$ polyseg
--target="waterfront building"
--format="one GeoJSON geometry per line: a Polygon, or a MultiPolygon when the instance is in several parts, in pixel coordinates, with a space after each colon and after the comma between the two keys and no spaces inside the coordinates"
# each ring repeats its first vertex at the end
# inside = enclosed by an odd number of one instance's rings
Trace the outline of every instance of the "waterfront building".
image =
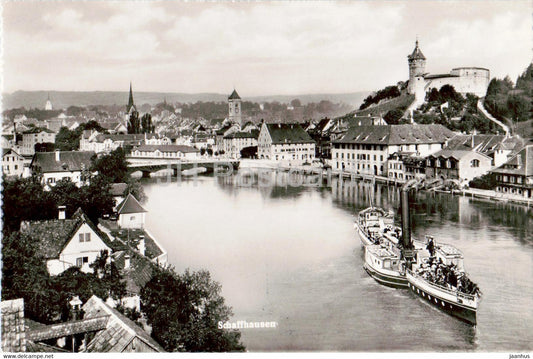
{"type": "Polygon", "coordinates": [[[219,152],[224,150],[224,137],[229,135],[240,131],[240,127],[236,124],[228,123],[226,122],[220,129],[215,132],[215,145],[216,151],[220,151],[219,152]]]}
{"type": "Polygon", "coordinates": [[[478,152],[491,157],[493,166],[498,167],[502,165],[523,148],[525,141],[521,138],[517,136],[513,136],[486,134],[471,134],[467,135],[459,134],[452,138],[447,144],[446,149],[455,150],[469,150],[478,152]]]}
{"type": "Polygon", "coordinates": [[[387,176],[389,156],[397,152],[411,152],[420,157],[425,157],[442,149],[447,141],[454,136],[453,132],[441,125],[412,125],[365,126],[351,127],[340,140],[333,141],[332,158],[333,169],[346,171],[354,173],[374,175],[387,176]]]}
{"type": "Polygon", "coordinates": [[[127,228],[142,229],[145,223],[145,213],[147,212],[130,192],[123,201],[118,205],[116,210],[118,215],[118,219],[117,223],[119,227],[123,228],[127,228]]]}
{"type": "Polygon", "coordinates": [[[430,74],[425,71],[426,59],[421,50],[417,39],[413,52],[408,57],[409,74],[408,89],[408,94],[415,94],[415,103],[417,106],[424,103],[426,94],[434,88],[438,90],[445,85],[450,85],[454,87],[455,91],[463,95],[471,93],[479,97],[484,97],[488,87],[490,79],[490,70],[480,67],[460,67],[452,69],[450,73],[440,74],[430,74]]]}
{"type": "Polygon", "coordinates": [[[47,269],[51,275],[58,275],[69,268],[74,266],[79,267],[81,271],[88,273],[93,271],[90,266],[100,254],[101,251],[107,251],[111,253],[113,246],[108,236],[99,229],[85,214],[81,209],[78,209],[71,219],[65,219],[65,209],[60,208],[58,219],[52,220],[23,222],[21,225],[21,232],[30,236],[40,249],[38,253],[42,258],[46,260],[47,269]]]}
{"type": "Polygon", "coordinates": [[[522,149],[522,150],[501,166],[491,171],[496,177],[497,186],[496,187],[496,192],[512,194],[529,198],[533,198],[533,145],[528,145],[522,149]]]}
{"type": "Polygon", "coordinates": [[[35,153],[35,145],[39,143],[49,143],[54,144],[56,135],[53,131],[45,128],[40,128],[36,127],[22,133],[22,138],[21,155],[30,156],[35,153]]]}
{"type": "Polygon", "coordinates": [[[41,152],[35,153],[30,164],[30,169],[32,173],[41,175],[43,184],[48,188],[54,186],[58,181],[68,179],[79,187],[83,184],[85,180],[82,176],[82,172],[90,170],[92,163],[92,158],[95,154],[94,152],[72,151],[63,151],[57,150],[53,152],[41,152]]]}
{"type": "Polygon", "coordinates": [[[2,153],[3,151],[2,160],[2,173],[7,176],[14,176],[21,177],[24,173],[24,157],[18,154],[14,149],[10,148],[6,148],[2,149],[2,153]]]}
{"type": "Polygon", "coordinates": [[[240,153],[242,149],[246,147],[257,146],[258,133],[254,131],[254,133],[247,132],[241,131],[243,132],[236,132],[224,137],[224,150],[226,155],[230,158],[240,158],[241,154],[240,153]]]}
{"type": "Polygon", "coordinates": [[[240,128],[242,125],[242,107],[241,109],[242,100],[238,94],[235,89],[234,89],[230,96],[228,98],[228,108],[229,114],[228,118],[230,122],[237,124],[240,128]]]}
{"type": "Polygon", "coordinates": [[[258,138],[258,158],[263,159],[269,159],[279,161],[286,161],[297,164],[301,163],[310,162],[315,158],[315,141],[310,137],[308,133],[304,131],[300,124],[296,123],[263,123],[258,138]]]}
{"type": "Polygon", "coordinates": [[[467,183],[474,178],[486,174],[492,167],[492,162],[491,158],[477,151],[459,150],[450,150],[446,149],[430,155],[426,159],[426,178],[431,179],[435,178],[446,179],[452,179],[460,181],[462,183],[467,183]]]}
{"type": "Polygon", "coordinates": [[[200,151],[196,148],[190,146],[180,145],[141,145],[133,149],[131,153],[131,158],[140,159],[182,159],[191,160],[199,158],[200,151]]]}

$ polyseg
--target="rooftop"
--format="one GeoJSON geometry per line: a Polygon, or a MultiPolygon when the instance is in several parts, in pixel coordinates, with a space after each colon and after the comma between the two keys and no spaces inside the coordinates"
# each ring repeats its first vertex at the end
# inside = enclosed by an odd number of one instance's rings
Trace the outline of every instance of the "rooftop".
{"type": "Polygon", "coordinates": [[[454,136],[453,132],[441,125],[432,124],[426,125],[417,125],[408,124],[404,125],[367,126],[351,127],[346,134],[339,140],[333,142],[338,143],[371,144],[395,145],[408,144],[422,144],[443,143],[454,136]]]}
{"type": "Polygon", "coordinates": [[[146,152],[153,152],[157,151],[162,152],[180,152],[184,153],[199,152],[199,150],[195,148],[190,146],[180,145],[142,145],[137,147],[136,148],[135,146],[134,151],[136,150],[146,152]]]}
{"type": "Polygon", "coordinates": [[[235,89],[234,89],[230,96],[227,98],[230,100],[237,99],[241,99],[241,98],[238,94],[235,89]]]}
{"type": "Polygon", "coordinates": [[[501,166],[491,171],[495,173],[510,174],[526,176],[526,177],[533,176],[533,145],[528,145],[522,149],[522,150],[501,166]]]}
{"type": "Polygon", "coordinates": [[[164,352],[165,350],[141,328],[127,317],[107,305],[99,298],[93,295],[83,306],[82,308],[85,313],[84,319],[99,317],[105,315],[109,315],[109,319],[106,328],[98,332],[93,339],[87,346],[87,352],[121,352],[136,338],[144,343],[147,347],[156,352],[164,352]]]}
{"type": "Polygon", "coordinates": [[[30,166],[33,169],[39,169],[41,173],[56,172],[65,172],[80,171],[85,169],[89,170],[92,164],[91,158],[96,154],[94,152],[70,151],[55,151],[53,152],[39,152],[35,153],[30,166]]]}
{"type": "Polygon", "coordinates": [[[130,193],[129,193],[125,199],[117,206],[117,212],[120,216],[120,214],[139,213],[147,212],[141,205],[135,197],[130,193]]]}
{"type": "Polygon", "coordinates": [[[297,143],[315,143],[315,141],[311,138],[307,132],[303,130],[303,129],[299,123],[267,123],[266,126],[268,130],[272,140],[272,144],[297,143]]]}

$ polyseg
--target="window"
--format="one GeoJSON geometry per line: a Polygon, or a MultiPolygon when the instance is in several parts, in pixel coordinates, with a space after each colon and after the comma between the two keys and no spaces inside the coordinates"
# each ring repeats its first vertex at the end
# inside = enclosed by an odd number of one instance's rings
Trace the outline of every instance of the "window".
{"type": "Polygon", "coordinates": [[[88,257],[78,257],[76,260],[76,266],[78,267],[82,267],[84,263],[85,264],[88,263],[88,257]]]}
{"type": "Polygon", "coordinates": [[[475,159],[471,161],[471,167],[479,167],[480,161],[477,159],[475,159]]]}
{"type": "Polygon", "coordinates": [[[89,242],[91,239],[91,234],[89,233],[80,233],[79,236],[79,242],[89,242]]]}

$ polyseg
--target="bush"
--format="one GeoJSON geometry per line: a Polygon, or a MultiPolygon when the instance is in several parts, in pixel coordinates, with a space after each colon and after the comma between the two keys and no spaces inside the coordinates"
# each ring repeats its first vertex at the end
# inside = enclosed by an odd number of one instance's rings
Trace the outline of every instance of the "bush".
{"type": "Polygon", "coordinates": [[[474,178],[474,179],[469,182],[469,187],[474,188],[489,190],[493,190],[496,186],[497,184],[495,175],[491,173],[489,173],[482,176],[474,178]]]}

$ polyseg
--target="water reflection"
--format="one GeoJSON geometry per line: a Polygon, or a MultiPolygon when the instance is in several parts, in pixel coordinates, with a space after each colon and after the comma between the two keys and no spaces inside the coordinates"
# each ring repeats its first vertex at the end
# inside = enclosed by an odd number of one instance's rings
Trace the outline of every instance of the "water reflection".
{"type": "Polygon", "coordinates": [[[484,203],[460,196],[420,192],[413,198],[413,234],[418,237],[430,232],[439,240],[452,243],[465,253],[467,268],[485,294],[478,313],[478,327],[474,328],[428,305],[406,291],[383,287],[370,278],[363,269],[363,252],[352,227],[353,215],[371,204],[398,211],[400,190],[396,187],[333,178],[315,185],[305,183],[306,178],[291,177],[288,173],[268,173],[269,179],[261,183],[257,171],[244,176],[220,177],[202,177],[168,185],[145,182],[148,201],[147,226],[169,251],[169,258],[179,271],[187,267],[208,269],[223,286],[223,294],[234,309],[236,320],[277,320],[280,328],[274,331],[243,331],[243,339],[249,350],[350,350],[354,351],[399,350],[422,351],[531,349],[533,338],[533,315],[530,309],[533,295],[532,274],[531,215],[524,208],[502,203],[484,203]]]}

